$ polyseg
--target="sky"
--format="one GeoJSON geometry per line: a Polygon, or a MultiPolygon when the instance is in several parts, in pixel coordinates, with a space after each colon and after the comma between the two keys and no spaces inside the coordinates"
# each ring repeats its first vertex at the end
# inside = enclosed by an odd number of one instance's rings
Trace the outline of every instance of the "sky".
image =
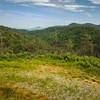
{"type": "Polygon", "coordinates": [[[100,0],[0,0],[0,25],[6,26],[14,28],[27,29],[37,27],[39,26],[43,28],[46,27],[62,25],[67,25],[71,23],[87,23],[100,24],[100,0]]]}

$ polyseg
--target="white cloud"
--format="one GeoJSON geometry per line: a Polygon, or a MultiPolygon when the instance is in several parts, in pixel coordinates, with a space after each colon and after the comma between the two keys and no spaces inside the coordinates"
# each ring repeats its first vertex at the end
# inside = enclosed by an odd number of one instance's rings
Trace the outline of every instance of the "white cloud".
{"type": "MultiPolygon", "coordinates": [[[[22,6],[29,7],[33,5],[42,6],[54,7],[63,9],[74,12],[84,12],[84,9],[87,8],[93,9],[97,7],[93,6],[80,5],[73,3],[76,1],[74,0],[7,0],[5,1],[16,2],[20,2],[20,6],[22,6]]],[[[90,0],[93,1],[97,1],[95,0],[90,0]]]]}
{"type": "Polygon", "coordinates": [[[7,0],[5,1],[16,2],[49,2],[49,0],[7,0]]]}
{"type": "Polygon", "coordinates": [[[80,5],[64,5],[64,9],[69,10],[75,12],[83,12],[84,10],[79,9],[81,8],[96,8],[94,6],[90,6],[80,5]]]}
{"type": "Polygon", "coordinates": [[[32,5],[26,4],[20,4],[20,6],[29,7],[32,5]]]}
{"type": "Polygon", "coordinates": [[[69,10],[75,12],[82,12],[84,11],[77,8],[81,8],[80,5],[64,5],[64,9],[69,10]]]}
{"type": "Polygon", "coordinates": [[[58,2],[62,2],[71,3],[76,1],[74,0],[58,0],[58,2]]]}
{"type": "Polygon", "coordinates": [[[76,12],[84,12],[84,10],[82,10],[82,8],[93,8],[91,9],[95,8],[95,6],[91,6],[79,5],[74,5],[76,4],[70,5],[63,5],[50,3],[34,3],[34,5],[45,6],[53,7],[60,8],[71,11],[76,12]],[[81,9],[80,9],[80,8],[81,8],[81,9]]]}
{"type": "Polygon", "coordinates": [[[59,2],[63,2],[70,3],[75,2],[75,0],[6,0],[4,1],[17,2],[57,2],[55,3],[59,2]]]}
{"type": "Polygon", "coordinates": [[[100,4],[100,0],[88,0],[95,4],[100,4]]]}
{"type": "Polygon", "coordinates": [[[44,6],[55,7],[59,7],[55,4],[51,3],[34,3],[34,5],[44,6]]]}

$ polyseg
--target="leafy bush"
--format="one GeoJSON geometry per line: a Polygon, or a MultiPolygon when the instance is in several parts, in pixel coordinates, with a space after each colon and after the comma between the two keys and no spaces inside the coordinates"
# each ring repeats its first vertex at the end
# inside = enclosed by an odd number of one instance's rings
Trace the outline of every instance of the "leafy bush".
{"type": "Polygon", "coordinates": [[[85,56],[81,56],[81,57],[71,53],[67,53],[67,54],[60,55],[54,54],[53,56],[53,54],[48,57],[50,57],[54,59],[65,60],[67,62],[75,62],[84,67],[85,68],[91,67],[95,67],[100,68],[100,59],[98,58],[93,57],[91,56],[92,57],[85,56]]]}
{"type": "Polygon", "coordinates": [[[96,67],[90,67],[86,69],[86,72],[97,76],[100,76],[100,69],[96,67]]]}
{"type": "Polygon", "coordinates": [[[27,52],[20,52],[22,53],[14,54],[7,53],[5,54],[0,54],[0,61],[3,60],[8,60],[8,61],[17,59],[21,58],[25,58],[25,59],[30,57],[31,53],[27,52]]]}

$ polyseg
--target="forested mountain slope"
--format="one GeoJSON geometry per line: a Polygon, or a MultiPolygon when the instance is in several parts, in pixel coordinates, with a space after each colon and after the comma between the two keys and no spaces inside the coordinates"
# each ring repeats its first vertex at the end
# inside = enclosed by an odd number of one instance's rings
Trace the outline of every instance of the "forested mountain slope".
{"type": "Polygon", "coordinates": [[[34,31],[28,32],[33,36],[35,36],[40,38],[46,41],[51,45],[54,46],[54,51],[57,51],[62,53],[65,52],[73,52],[71,51],[78,53],[80,55],[86,55],[90,56],[88,55],[100,56],[100,30],[94,27],[86,26],[88,25],[84,26],[86,25],[83,25],[79,26],[63,26],[51,27],[46,29],[34,31]]]}
{"type": "Polygon", "coordinates": [[[23,32],[25,31],[21,32],[19,31],[21,30],[17,30],[1,26],[0,27],[0,45],[1,51],[6,52],[12,52],[16,53],[22,51],[36,52],[43,53],[59,53],[57,54],[69,52],[77,53],[78,55],[82,55],[93,56],[100,57],[100,29],[86,25],[75,26],[71,25],[73,26],[68,25],[70,26],[60,26],[50,27],[45,29],[33,31],[23,32]]]}
{"type": "MultiPolygon", "coordinates": [[[[42,47],[41,41],[43,40],[39,41],[41,40],[37,38],[32,38],[31,40],[31,37],[20,32],[14,29],[8,28],[9,27],[0,26],[0,52],[7,53],[7,52],[10,53],[17,53],[26,51],[31,52],[38,51],[39,48],[43,48],[42,47]]],[[[42,43],[44,43],[43,41],[42,43]]]]}

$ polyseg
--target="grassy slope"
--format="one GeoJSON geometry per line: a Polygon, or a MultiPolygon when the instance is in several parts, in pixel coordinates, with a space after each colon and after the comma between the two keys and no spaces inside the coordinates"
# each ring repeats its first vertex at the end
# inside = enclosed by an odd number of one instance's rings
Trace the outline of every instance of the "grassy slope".
{"type": "Polygon", "coordinates": [[[19,59],[11,61],[0,61],[0,98],[3,98],[0,100],[48,100],[45,98],[48,98],[50,100],[92,100],[100,100],[100,77],[95,75],[89,74],[82,69],[81,66],[77,65],[75,62],[71,63],[72,62],[66,62],[63,60],[56,60],[49,58],[40,58],[34,59],[34,58],[29,60],[27,59],[19,59]]]}

